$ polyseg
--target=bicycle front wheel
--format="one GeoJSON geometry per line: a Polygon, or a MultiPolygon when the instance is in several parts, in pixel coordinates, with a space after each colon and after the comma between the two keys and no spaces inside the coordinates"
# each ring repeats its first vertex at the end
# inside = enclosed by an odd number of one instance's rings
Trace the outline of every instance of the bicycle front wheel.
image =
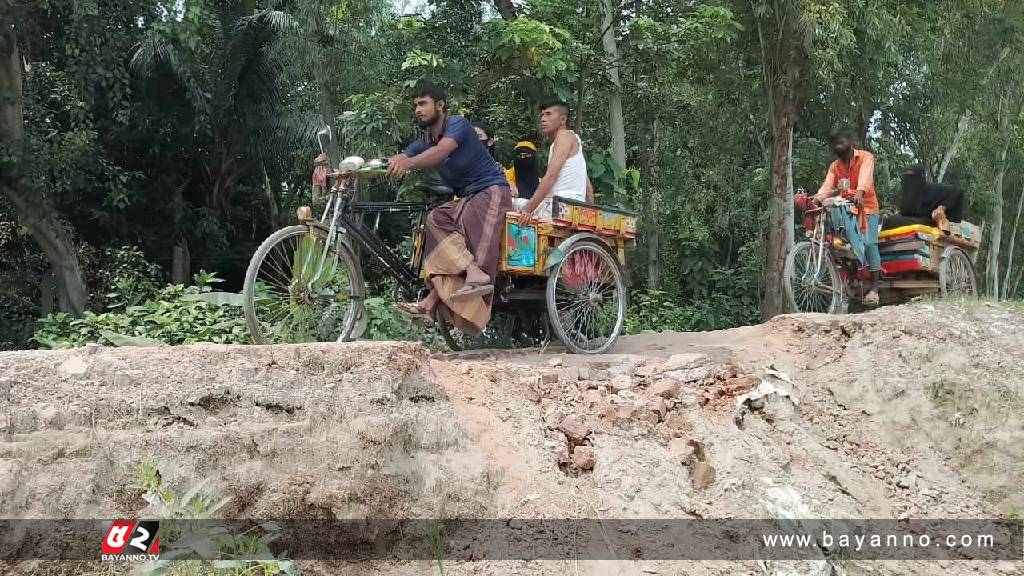
{"type": "Polygon", "coordinates": [[[786,295],[793,311],[837,314],[841,311],[843,288],[838,270],[829,256],[827,248],[816,246],[808,241],[797,243],[787,256],[784,270],[786,295]]]}
{"type": "Polygon", "coordinates": [[[245,280],[243,294],[245,315],[252,339],[256,344],[346,341],[350,338],[360,313],[363,282],[358,262],[347,246],[336,239],[329,243],[326,230],[313,226],[297,225],[277,231],[262,243],[250,261],[245,280]]]}

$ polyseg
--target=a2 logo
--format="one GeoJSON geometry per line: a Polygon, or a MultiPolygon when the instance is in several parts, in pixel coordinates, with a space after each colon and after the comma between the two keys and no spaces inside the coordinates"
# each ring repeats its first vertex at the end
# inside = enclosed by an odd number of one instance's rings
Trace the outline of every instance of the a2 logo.
{"type": "Polygon", "coordinates": [[[158,558],[160,550],[159,533],[159,521],[145,520],[114,520],[102,541],[101,548],[101,560],[154,560],[158,558]]]}

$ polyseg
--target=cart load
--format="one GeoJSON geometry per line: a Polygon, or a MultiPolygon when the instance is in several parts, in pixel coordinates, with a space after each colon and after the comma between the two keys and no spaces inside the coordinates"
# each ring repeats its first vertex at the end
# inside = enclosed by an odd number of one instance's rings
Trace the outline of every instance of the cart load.
{"type": "Polygon", "coordinates": [[[637,213],[619,208],[596,205],[555,197],[552,202],[552,219],[521,226],[515,212],[507,212],[501,267],[504,272],[527,274],[542,274],[553,263],[548,260],[552,255],[559,256],[558,249],[563,240],[580,233],[589,233],[608,250],[617,257],[620,265],[625,265],[624,249],[635,244],[637,219],[637,213]]]}
{"type": "Polygon", "coordinates": [[[557,225],[583,231],[592,231],[604,236],[612,236],[627,239],[635,239],[636,235],[637,214],[623,209],[589,204],[558,197],[553,197],[552,220],[557,225]]]}
{"type": "Polygon", "coordinates": [[[939,271],[946,246],[956,246],[972,252],[980,245],[981,234],[977,226],[968,222],[954,223],[947,222],[940,227],[919,224],[903,226],[879,232],[879,247],[883,272],[888,275],[897,275],[914,272],[934,273],[939,271]]]}

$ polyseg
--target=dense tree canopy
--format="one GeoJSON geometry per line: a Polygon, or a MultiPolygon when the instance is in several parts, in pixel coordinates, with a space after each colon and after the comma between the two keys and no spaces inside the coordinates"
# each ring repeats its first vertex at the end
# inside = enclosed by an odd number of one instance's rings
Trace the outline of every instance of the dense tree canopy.
{"type": "Polygon", "coordinates": [[[198,269],[214,270],[236,290],[255,246],[308,199],[316,130],[329,122],[341,151],[367,157],[391,155],[414,134],[408,89],[425,79],[448,85],[456,110],[497,128],[499,159],[508,164],[513,143],[535,135],[536,105],[554,95],[570,103],[600,203],[628,205],[642,214],[640,238],[632,260],[632,328],[708,329],[748,322],[783,311],[780,264],[795,234],[791,204],[794,187],[817,188],[830,158],[824,138],[836,124],[851,126],[878,157],[878,184],[884,208],[895,208],[903,166],[921,161],[933,179],[955,184],[968,193],[968,219],[983,227],[986,240],[976,264],[986,292],[997,297],[1021,298],[1020,218],[1024,184],[1021,120],[1024,103],[1024,7],[1015,0],[496,0],[383,1],[379,0],[0,0],[0,346],[25,346],[38,318],[56,307],[75,314],[107,307],[109,249],[136,245],[163,280],[186,282],[198,269]]]}

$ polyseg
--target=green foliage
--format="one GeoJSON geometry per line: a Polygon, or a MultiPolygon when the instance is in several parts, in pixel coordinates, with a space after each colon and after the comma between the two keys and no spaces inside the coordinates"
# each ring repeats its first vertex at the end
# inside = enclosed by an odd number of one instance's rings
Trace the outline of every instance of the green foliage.
{"type": "Polygon", "coordinates": [[[95,266],[95,271],[89,278],[94,291],[91,306],[94,310],[124,311],[127,307],[138,305],[147,300],[153,299],[159,291],[164,281],[164,274],[159,266],[146,260],[144,254],[134,246],[124,246],[119,248],[107,248],[102,250],[95,266]]]}
{"type": "Polygon", "coordinates": [[[553,94],[567,100],[571,99],[569,88],[577,78],[574,64],[573,39],[569,33],[555,26],[525,17],[519,17],[512,21],[493,20],[488,23],[489,46],[493,54],[498,72],[506,76],[518,76],[524,89],[531,92],[534,100],[553,94]]]}
{"type": "Polygon", "coordinates": [[[435,351],[445,349],[445,344],[435,330],[418,326],[394,309],[394,300],[376,297],[364,301],[368,317],[367,327],[363,339],[383,341],[396,340],[418,341],[435,351]]]}
{"type": "Polygon", "coordinates": [[[240,534],[231,532],[227,528],[210,523],[230,501],[229,497],[219,498],[205,489],[206,481],[201,482],[180,495],[164,483],[161,473],[155,466],[145,462],[140,465],[138,482],[149,505],[145,512],[147,517],[176,520],[173,529],[166,523],[160,528],[161,558],[147,564],[146,576],[188,576],[199,574],[214,576],[276,576],[280,574],[295,576],[299,573],[297,565],[287,558],[287,552],[275,556],[270,545],[281,537],[281,526],[271,520],[240,534]],[[196,555],[203,560],[179,560],[196,555]]]}
{"type": "Polygon", "coordinates": [[[438,74],[438,70],[443,69],[445,65],[445,60],[436,54],[430,52],[426,52],[418,49],[414,49],[407,56],[401,67],[402,71],[407,71],[412,77],[403,84],[408,88],[413,88],[421,79],[429,77],[436,77],[438,74]]]}
{"type": "Polygon", "coordinates": [[[929,396],[934,403],[941,405],[948,403],[954,395],[953,391],[950,387],[948,382],[942,377],[940,377],[928,384],[928,392],[929,396]]]}
{"type": "Polygon", "coordinates": [[[439,523],[432,526],[431,537],[431,546],[433,555],[437,568],[439,576],[445,576],[446,573],[443,560],[445,555],[445,537],[443,528],[439,523]]]}
{"type": "MultiPolygon", "coordinates": [[[[194,278],[195,286],[170,285],[158,291],[153,299],[134,305],[129,305],[122,312],[87,313],[81,318],[73,318],[65,313],[55,313],[42,318],[32,340],[43,348],[61,348],[78,347],[90,343],[115,346],[131,342],[130,338],[139,337],[172,345],[206,342],[239,344],[250,342],[241,307],[227,302],[229,297],[215,295],[209,284],[222,281],[209,273],[201,272],[194,278]]],[[[116,301],[125,298],[115,293],[116,301]]],[[[138,344],[147,341],[134,341],[138,344]]]]}
{"type": "Polygon", "coordinates": [[[720,293],[715,293],[694,302],[681,304],[670,294],[655,290],[635,291],[631,294],[624,332],[628,334],[634,334],[644,331],[701,331],[714,330],[755,323],[758,317],[756,296],[752,293],[746,297],[736,298],[720,293]]]}
{"type": "Polygon", "coordinates": [[[0,194],[0,350],[27,348],[39,310],[40,290],[38,279],[49,272],[45,257],[33,244],[25,229],[18,225],[4,197],[0,194]]]}
{"type": "Polygon", "coordinates": [[[410,135],[408,127],[412,117],[406,98],[402,95],[380,93],[376,94],[354,94],[345,101],[346,109],[339,117],[339,125],[343,143],[349,144],[349,152],[368,158],[386,156],[399,148],[403,138],[410,135]]]}
{"type": "Polygon", "coordinates": [[[588,152],[587,163],[587,171],[595,190],[596,200],[600,203],[614,204],[620,203],[626,206],[632,206],[636,204],[637,195],[640,191],[641,177],[640,172],[635,169],[628,169],[617,165],[613,160],[610,154],[600,151],[588,152]]]}

